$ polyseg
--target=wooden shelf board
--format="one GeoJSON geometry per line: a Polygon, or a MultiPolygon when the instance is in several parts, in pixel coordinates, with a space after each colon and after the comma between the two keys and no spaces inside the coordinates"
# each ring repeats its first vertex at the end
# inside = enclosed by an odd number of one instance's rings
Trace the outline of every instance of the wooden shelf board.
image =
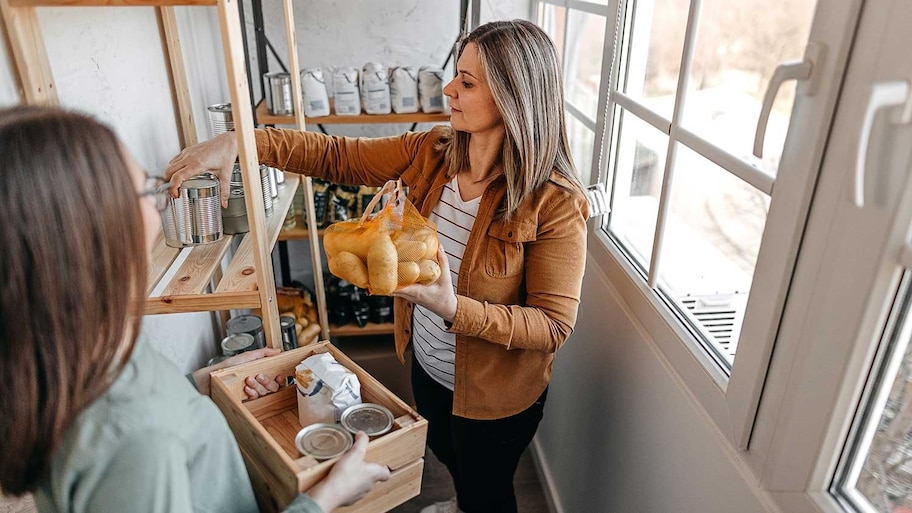
{"type": "Polygon", "coordinates": [[[230,292],[175,296],[162,296],[147,298],[144,313],[148,315],[174,313],[181,313],[203,311],[222,311],[234,309],[251,309],[260,308],[259,294],[255,291],[248,291],[244,292],[230,292]]]}
{"type": "Polygon", "coordinates": [[[227,252],[233,239],[233,235],[224,235],[221,239],[213,243],[193,247],[189,254],[162,293],[161,296],[170,296],[202,294],[212,279],[213,275],[227,252]]]}
{"type": "Polygon", "coordinates": [[[163,232],[162,230],[157,238],[152,250],[148,264],[148,285],[146,295],[150,294],[167,271],[169,269],[180,252],[180,249],[166,246],[163,232]]]}
{"type": "Polygon", "coordinates": [[[35,7],[90,6],[133,6],[137,7],[144,6],[214,6],[218,4],[217,0],[9,0],[10,5],[14,7],[35,7]]]}
{"type": "Polygon", "coordinates": [[[362,336],[375,335],[392,334],[394,331],[394,323],[369,323],[362,328],[355,324],[350,324],[343,326],[337,326],[330,323],[329,330],[331,336],[343,337],[344,336],[362,336]]]}
{"type": "MultiPolygon", "coordinates": [[[[450,117],[448,113],[427,113],[419,112],[408,114],[394,114],[377,115],[363,114],[352,116],[343,116],[332,114],[328,116],[309,117],[305,120],[308,125],[325,124],[365,124],[398,123],[431,123],[448,122],[450,117]]],[[[295,125],[295,116],[280,116],[270,114],[264,100],[257,105],[256,114],[257,123],[265,125],[295,125]]]]}
{"type": "MultiPolygon", "coordinates": [[[[256,275],[253,254],[252,237],[244,236],[233,257],[221,281],[217,287],[216,292],[226,292],[253,291],[257,290],[256,275]]],[[[300,180],[300,176],[289,173],[286,177],[285,186],[280,188],[278,200],[273,205],[274,212],[272,216],[266,219],[265,232],[270,250],[274,246],[284,221],[285,214],[292,203],[294,194],[300,180]]]]}
{"type": "MultiPolygon", "coordinates": [[[[298,240],[309,240],[309,230],[304,226],[304,222],[301,215],[296,215],[296,224],[294,228],[286,230],[284,228],[279,234],[278,241],[298,240]]],[[[318,237],[322,238],[324,231],[323,229],[318,229],[318,237]]]]}

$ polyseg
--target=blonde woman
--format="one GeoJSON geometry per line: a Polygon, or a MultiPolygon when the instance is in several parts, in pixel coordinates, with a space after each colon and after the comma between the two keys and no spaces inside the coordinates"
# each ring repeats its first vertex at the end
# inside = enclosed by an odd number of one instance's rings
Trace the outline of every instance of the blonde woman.
{"type": "MultiPolygon", "coordinates": [[[[252,513],[258,509],[241,454],[224,417],[207,395],[209,367],[193,375],[198,393],[171,362],[137,337],[143,302],[134,300],[146,290],[148,252],[160,230],[159,213],[167,199],[160,180],[151,179],[136,166],[109,128],[85,116],[54,109],[21,107],[0,111],[0,220],[0,275],[0,439],[4,442],[0,468],[0,489],[9,496],[33,492],[39,512],[195,512],[252,513]]],[[[323,513],[363,496],[377,480],[389,479],[388,468],[364,462],[368,437],[360,432],[355,447],[336,464],[328,477],[294,500],[288,512],[323,513]]],[[[222,367],[274,354],[274,350],[264,349],[226,359],[222,367]]],[[[254,397],[276,390],[273,385],[248,379],[247,394],[254,397]]]]}
{"type": "MultiPolygon", "coordinates": [[[[585,264],[588,205],[571,160],[564,119],[560,69],[554,45],[542,30],[526,20],[488,23],[471,32],[460,45],[455,78],[443,89],[451,105],[451,126],[389,138],[353,139],[289,130],[258,130],[256,134],[259,161],[288,171],[323,178],[337,183],[377,185],[399,177],[409,186],[411,202],[437,225],[443,250],[441,279],[430,285],[412,285],[395,293],[396,350],[402,360],[409,342],[413,347],[412,383],[418,411],[429,420],[428,445],[453,475],[457,498],[425,508],[423,513],[463,512],[517,512],[512,480],[520,457],[529,444],[542,417],[554,355],[571,334],[576,319],[585,264]]],[[[181,181],[204,170],[219,170],[224,188],[237,153],[235,136],[224,135],[178,154],[166,172],[175,194],[181,181]]]]}

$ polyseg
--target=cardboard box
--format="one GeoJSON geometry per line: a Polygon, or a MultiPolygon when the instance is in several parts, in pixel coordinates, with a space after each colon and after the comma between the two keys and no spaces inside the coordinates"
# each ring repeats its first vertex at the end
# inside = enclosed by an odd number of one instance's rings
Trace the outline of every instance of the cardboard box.
{"type": "Polygon", "coordinates": [[[246,377],[261,373],[271,376],[293,376],[295,365],[313,354],[328,352],[339,362],[357,375],[361,384],[362,401],[384,405],[393,413],[394,421],[392,431],[371,439],[365,460],[388,466],[392,472],[391,480],[376,485],[370,493],[354,505],[336,510],[341,513],[383,513],[419,494],[428,422],[410,407],[328,342],[321,342],[213,373],[211,377],[211,397],[223,413],[240,446],[262,511],[281,511],[300,492],[307,490],[328,474],[338,458],[320,462],[310,456],[301,456],[294,445],[295,436],[301,428],[297,415],[296,387],[291,385],[265,397],[247,401],[243,388],[246,377]]]}

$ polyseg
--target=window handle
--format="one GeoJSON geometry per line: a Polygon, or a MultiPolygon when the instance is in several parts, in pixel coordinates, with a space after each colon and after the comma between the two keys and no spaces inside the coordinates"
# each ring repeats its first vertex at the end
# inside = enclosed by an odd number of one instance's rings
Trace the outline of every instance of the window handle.
{"type": "Polygon", "coordinates": [[[883,109],[900,106],[905,107],[900,115],[892,120],[895,124],[905,124],[912,121],[912,98],[909,94],[909,82],[904,80],[874,83],[871,88],[871,92],[861,127],[856,159],[853,200],[856,206],[860,208],[864,207],[865,201],[864,186],[866,171],[867,153],[872,128],[877,112],[883,109]]]}
{"type": "Polygon", "coordinates": [[[786,62],[777,66],[769,82],[763,101],[761,110],[756,129],[753,148],[753,153],[757,158],[762,158],[766,130],[774,101],[783,83],[788,80],[810,80],[809,84],[804,93],[807,97],[813,95],[816,89],[816,78],[813,74],[815,64],[819,65],[823,56],[824,46],[818,43],[809,43],[805,52],[805,56],[802,60],[786,62]]]}

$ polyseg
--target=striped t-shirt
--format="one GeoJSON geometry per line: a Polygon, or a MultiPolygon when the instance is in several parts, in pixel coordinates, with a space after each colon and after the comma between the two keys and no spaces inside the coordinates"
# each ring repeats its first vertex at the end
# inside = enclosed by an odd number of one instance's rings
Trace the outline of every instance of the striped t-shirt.
{"type": "MultiPolygon", "coordinates": [[[[429,218],[437,227],[439,240],[448,259],[454,291],[455,292],[459,272],[466,243],[475,220],[481,197],[467,201],[463,201],[459,192],[457,180],[455,176],[445,187],[438,203],[429,218]]],[[[413,315],[413,344],[416,357],[422,368],[436,381],[450,390],[454,390],[455,335],[446,331],[443,319],[432,312],[416,304],[413,315]]]]}

